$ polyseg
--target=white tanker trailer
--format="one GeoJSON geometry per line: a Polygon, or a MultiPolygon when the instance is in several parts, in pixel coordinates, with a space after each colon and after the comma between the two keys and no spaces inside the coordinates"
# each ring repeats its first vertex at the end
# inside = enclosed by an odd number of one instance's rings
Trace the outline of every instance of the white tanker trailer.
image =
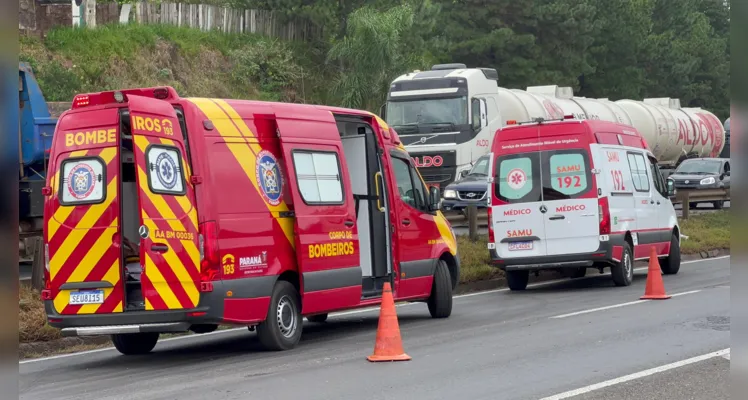
{"type": "Polygon", "coordinates": [[[444,187],[472,168],[472,164],[488,152],[495,133],[510,120],[522,122],[537,118],[558,119],[570,114],[580,118],[614,121],[634,126],[641,133],[660,162],[663,172],[672,168],[682,159],[688,157],[718,157],[725,144],[725,129],[714,114],[698,108],[681,108],[679,100],[666,98],[610,101],[606,99],[574,97],[571,87],[543,86],[530,87],[525,90],[498,87],[499,73],[493,68],[469,68],[463,64],[434,65],[430,71],[416,71],[399,76],[391,83],[387,101],[380,113],[397,132],[423,177],[427,182],[444,187]]]}
{"type": "Polygon", "coordinates": [[[596,119],[622,123],[636,128],[641,134],[660,163],[664,167],[673,167],[681,160],[687,157],[719,157],[725,144],[725,130],[719,119],[711,112],[698,108],[681,108],[679,99],[665,98],[646,99],[642,101],[626,100],[610,101],[606,99],[596,99],[573,96],[572,88],[553,85],[530,87],[526,90],[498,88],[503,122],[510,120],[527,121],[537,118],[556,119],[571,115],[579,119],[596,119]]]}

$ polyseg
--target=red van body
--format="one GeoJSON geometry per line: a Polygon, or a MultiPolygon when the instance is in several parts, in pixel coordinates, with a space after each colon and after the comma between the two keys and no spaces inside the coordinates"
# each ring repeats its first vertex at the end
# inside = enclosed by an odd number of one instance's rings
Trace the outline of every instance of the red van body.
{"type": "Polygon", "coordinates": [[[395,300],[426,300],[433,317],[449,316],[452,292],[459,279],[460,265],[454,233],[438,207],[438,189],[427,188],[395,132],[378,117],[365,111],[310,105],[179,97],[172,87],[103,92],[75,96],[73,107],[60,117],[51,151],[45,202],[46,289],[42,292],[50,325],[61,328],[64,335],[112,335],[115,346],[125,355],[151,351],[161,332],[209,332],[221,324],[256,326],[261,342],[270,349],[288,349],[298,344],[303,317],[322,322],[330,312],[380,304],[383,282],[391,282],[395,300]]]}
{"type": "Polygon", "coordinates": [[[490,168],[493,172],[489,192],[489,250],[493,265],[505,271],[510,288],[514,290],[525,290],[530,270],[556,269],[575,277],[584,276],[586,268],[611,268],[613,280],[617,285],[626,286],[632,283],[634,260],[647,259],[653,246],[666,273],[677,273],[680,261],[678,222],[665,181],[645,141],[633,127],[599,120],[577,120],[570,117],[560,121],[547,121],[510,125],[498,131],[493,141],[490,168]]]}

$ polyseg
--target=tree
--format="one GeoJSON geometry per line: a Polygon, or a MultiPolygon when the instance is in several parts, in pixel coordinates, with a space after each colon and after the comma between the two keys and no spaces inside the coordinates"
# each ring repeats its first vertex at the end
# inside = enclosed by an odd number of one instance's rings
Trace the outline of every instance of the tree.
{"type": "Polygon", "coordinates": [[[404,51],[408,42],[403,35],[414,26],[414,9],[407,3],[382,12],[370,7],[362,7],[352,13],[348,19],[346,35],[332,46],[328,55],[328,60],[331,64],[339,66],[337,77],[332,86],[333,93],[344,107],[375,110],[383,103],[392,77],[407,69],[415,59],[404,51]]]}

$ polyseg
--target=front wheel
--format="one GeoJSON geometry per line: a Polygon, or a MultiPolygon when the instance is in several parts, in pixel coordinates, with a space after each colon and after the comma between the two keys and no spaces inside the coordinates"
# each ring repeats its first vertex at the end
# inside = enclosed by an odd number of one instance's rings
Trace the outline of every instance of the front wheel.
{"type": "Polygon", "coordinates": [[[452,307],[452,283],[449,271],[446,262],[439,260],[435,270],[431,294],[427,302],[428,308],[432,318],[446,318],[451,315],[452,307]]]}
{"type": "Polygon", "coordinates": [[[612,278],[616,286],[630,286],[633,280],[633,259],[631,246],[628,242],[624,242],[623,249],[623,253],[620,262],[611,267],[611,272],[612,278]]]}
{"type": "Polygon", "coordinates": [[[111,339],[114,346],[119,352],[125,355],[138,355],[150,353],[157,343],[160,335],[159,333],[134,333],[132,334],[114,334],[111,339]]]}
{"type": "Polygon", "coordinates": [[[520,291],[525,290],[528,284],[529,280],[529,270],[521,270],[519,271],[506,271],[507,283],[511,291],[520,291]]]}
{"type": "Polygon", "coordinates": [[[681,254],[678,237],[674,234],[671,239],[670,250],[667,258],[660,259],[659,263],[661,268],[662,273],[668,275],[673,275],[678,273],[680,267],[681,261],[681,254]]]}
{"type": "Polygon", "coordinates": [[[293,349],[300,340],[302,332],[302,317],[300,311],[300,302],[299,295],[294,286],[290,283],[286,281],[278,281],[274,287],[266,320],[259,324],[257,328],[258,337],[261,343],[266,349],[274,351],[293,349]]]}

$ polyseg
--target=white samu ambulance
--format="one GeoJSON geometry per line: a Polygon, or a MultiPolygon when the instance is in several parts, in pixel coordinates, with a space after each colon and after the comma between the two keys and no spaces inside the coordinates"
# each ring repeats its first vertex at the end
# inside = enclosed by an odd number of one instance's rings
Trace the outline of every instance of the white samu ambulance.
{"type": "Polygon", "coordinates": [[[530,272],[551,269],[561,270],[573,277],[584,276],[587,268],[610,269],[616,286],[629,286],[633,280],[633,261],[648,259],[652,246],[656,249],[662,271],[667,274],[677,274],[680,264],[680,233],[675,211],[669,197],[674,189],[666,184],[646,143],[634,128],[610,122],[590,120],[577,120],[568,117],[562,120],[512,124],[497,132],[492,145],[492,163],[493,176],[489,193],[489,248],[493,265],[505,271],[510,289],[522,290],[526,289],[530,272]]]}

